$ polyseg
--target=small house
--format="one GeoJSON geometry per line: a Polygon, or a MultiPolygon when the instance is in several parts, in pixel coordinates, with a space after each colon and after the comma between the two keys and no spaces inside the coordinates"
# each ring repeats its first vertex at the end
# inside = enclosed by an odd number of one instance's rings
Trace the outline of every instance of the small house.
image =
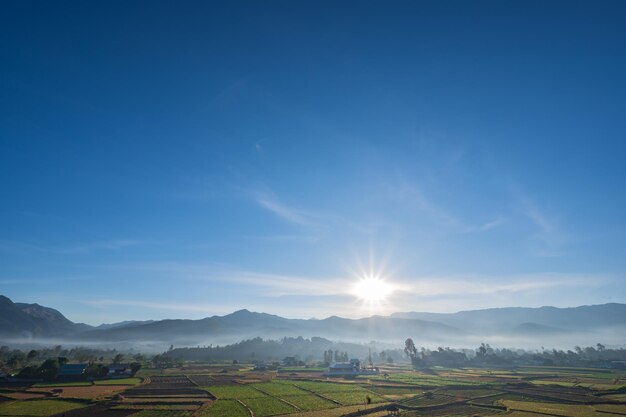
{"type": "Polygon", "coordinates": [[[132,376],[132,370],[130,364],[112,364],[108,366],[108,376],[111,377],[125,377],[132,376]]]}

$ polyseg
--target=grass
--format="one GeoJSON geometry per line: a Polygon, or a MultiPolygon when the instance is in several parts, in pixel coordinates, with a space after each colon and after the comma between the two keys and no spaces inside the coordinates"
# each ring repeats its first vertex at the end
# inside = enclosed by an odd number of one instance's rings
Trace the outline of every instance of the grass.
{"type": "Polygon", "coordinates": [[[226,416],[231,417],[251,417],[247,409],[237,401],[233,400],[221,400],[221,399],[214,402],[210,407],[201,410],[197,412],[196,417],[222,417],[226,416]]]}
{"type": "Polygon", "coordinates": [[[85,402],[59,400],[49,400],[33,400],[9,402],[5,403],[0,403],[0,416],[24,416],[43,417],[50,416],[54,414],[66,412],[70,410],[86,406],[85,402]]]}

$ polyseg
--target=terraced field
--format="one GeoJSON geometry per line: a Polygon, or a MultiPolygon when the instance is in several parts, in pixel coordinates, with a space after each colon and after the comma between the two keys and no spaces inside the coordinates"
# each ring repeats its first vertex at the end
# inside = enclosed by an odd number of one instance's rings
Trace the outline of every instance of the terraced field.
{"type": "Polygon", "coordinates": [[[370,417],[397,415],[404,417],[446,416],[567,417],[626,417],[626,373],[617,371],[539,367],[508,369],[435,369],[417,371],[396,367],[387,371],[388,375],[348,380],[323,378],[319,372],[293,370],[287,373],[255,372],[248,366],[226,368],[197,365],[188,375],[180,370],[147,370],[144,380],[116,380],[130,385],[88,384],[48,384],[38,387],[0,387],[0,417],[166,417],[338,417],[357,412],[370,417]],[[581,385],[572,381],[585,381],[581,385]]]}

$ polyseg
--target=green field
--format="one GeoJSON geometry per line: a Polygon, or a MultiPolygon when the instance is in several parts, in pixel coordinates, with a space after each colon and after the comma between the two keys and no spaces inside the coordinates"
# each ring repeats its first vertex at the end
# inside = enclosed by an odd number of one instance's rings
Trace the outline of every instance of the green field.
{"type": "Polygon", "coordinates": [[[296,412],[298,410],[276,398],[266,396],[262,398],[251,398],[243,399],[242,402],[248,406],[254,413],[256,417],[263,417],[280,414],[284,414],[296,412]]]}
{"type": "Polygon", "coordinates": [[[0,403],[0,416],[13,416],[44,417],[82,407],[86,406],[87,404],[82,402],[59,400],[34,400],[20,401],[0,403]]]}
{"type": "Polygon", "coordinates": [[[209,407],[205,409],[201,410],[197,413],[197,417],[221,417],[225,416],[234,417],[249,417],[250,415],[246,408],[238,402],[234,400],[224,400],[220,399],[215,402],[209,407]]]}
{"type": "Polygon", "coordinates": [[[308,395],[284,395],[280,397],[284,400],[294,405],[303,411],[310,411],[326,409],[338,406],[334,403],[317,396],[310,394],[308,395]]]}
{"type": "Polygon", "coordinates": [[[219,399],[263,398],[267,395],[253,388],[248,386],[234,385],[225,385],[223,386],[213,386],[206,388],[208,391],[219,399]]]}

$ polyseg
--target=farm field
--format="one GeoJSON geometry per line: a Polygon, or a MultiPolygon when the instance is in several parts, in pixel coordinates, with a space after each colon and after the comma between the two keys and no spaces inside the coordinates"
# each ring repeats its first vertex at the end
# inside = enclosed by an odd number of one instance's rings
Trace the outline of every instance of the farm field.
{"type": "Polygon", "coordinates": [[[0,416],[41,417],[223,417],[265,417],[278,416],[301,417],[338,417],[357,412],[372,417],[394,415],[403,417],[432,416],[583,417],[617,417],[626,415],[626,371],[540,367],[522,367],[510,369],[457,369],[439,368],[416,370],[398,366],[383,369],[383,375],[348,379],[329,379],[304,367],[300,370],[293,368],[288,372],[267,371],[257,372],[249,365],[214,366],[198,364],[193,367],[145,370],[140,378],[121,379],[91,383],[39,384],[21,387],[0,387],[0,416]]]}
{"type": "Polygon", "coordinates": [[[78,408],[85,407],[87,404],[80,402],[60,400],[46,400],[29,400],[0,403],[0,416],[24,416],[41,417],[50,416],[78,408]]]}

